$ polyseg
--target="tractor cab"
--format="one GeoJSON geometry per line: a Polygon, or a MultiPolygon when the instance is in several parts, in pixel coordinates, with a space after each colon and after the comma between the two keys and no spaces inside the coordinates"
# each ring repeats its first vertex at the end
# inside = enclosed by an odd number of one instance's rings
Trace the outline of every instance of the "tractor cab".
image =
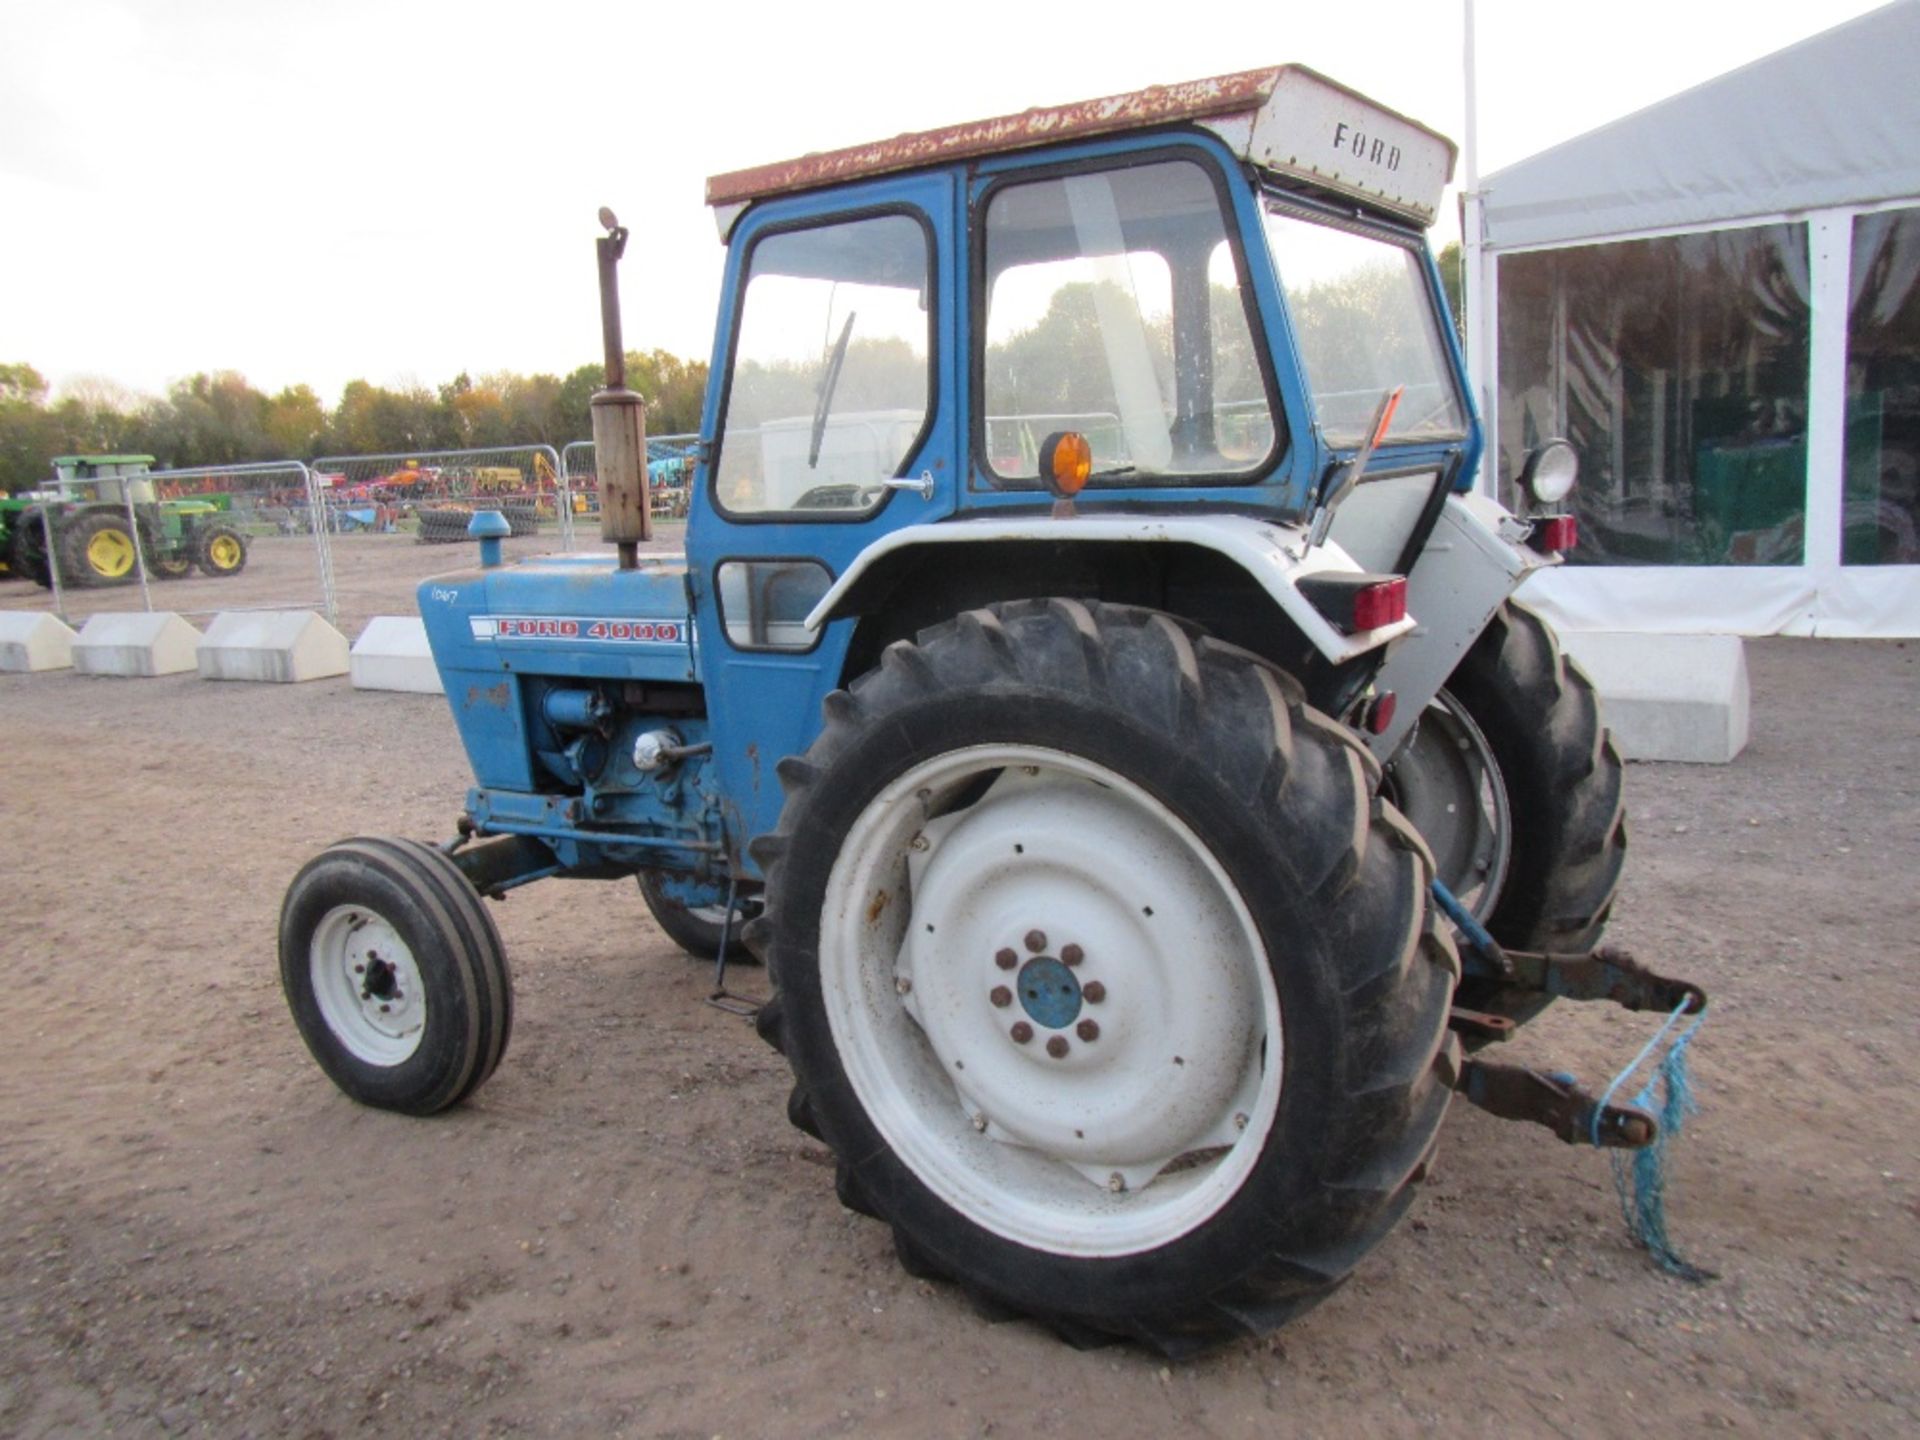
{"type": "Polygon", "coordinates": [[[156,459],[150,455],[73,455],[53,458],[55,483],[63,497],[70,501],[121,504],[144,504],[154,501],[154,488],[149,473],[156,459]]]}
{"type": "MultiPolygon", "coordinates": [[[[1361,726],[1382,760],[1400,745],[1473,632],[1422,649],[1417,671],[1385,687],[1381,670],[1416,623],[1407,602],[1426,540],[1438,525],[1483,530],[1466,495],[1482,443],[1438,275],[1423,240],[1455,161],[1450,141],[1306,68],[1267,69],[913,135],[713,177],[706,192],[728,254],[684,555],[553,559],[427,583],[420,600],[451,693],[510,696],[507,703],[455,707],[482,785],[470,797],[483,823],[525,826],[559,844],[581,841],[553,823],[554,806],[580,797],[590,812],[636,820],[656,802],[644,776],[627,771],[606,790],[565,758],[579,737],[546,721],[546,674],[643,690],[653,704],[676,684],[711,749],[700,833],[743,881],[759,878],[745,841],[772,828],[781,806],[767,758],[802,752],[819,730],[821,704],[901,640],[968,608],[1011,597],[1064,593],[1163,606],[1287,669],[1321,710],[1361,726]]],[[[1481,623],[1525,573],[1552,557],[1497,541],[1485,581],[1465,588],[1481,623]]],[[[635,713],[608,750],[616,756],[657,725],[635,713]]]]}

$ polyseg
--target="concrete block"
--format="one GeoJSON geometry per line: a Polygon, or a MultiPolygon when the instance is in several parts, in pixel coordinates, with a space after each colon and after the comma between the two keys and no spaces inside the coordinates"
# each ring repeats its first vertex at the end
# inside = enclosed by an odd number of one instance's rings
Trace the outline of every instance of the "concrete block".
{"type": "Polygon", "coordinates": [[[423,621],[417,617],[382,616],[373,618],[353,645],[350,658],[351,683],[355,688],[431,694],[444,694],[438,671],[433,661],[423,621]]]}
{"type": "Polygon", "coordinates": [[[200,642],[196,659],[201,678],[269,683],[295,683],[347,674],[349,653],[346,637],[313,611],[236,611],[217,613],[200,642]]]}
{"type": "Polygon", "coordinates": [[[102,612],[89,617],[71,647],[72,667],[78,673],[130,677],[151,677],[195,670],[195,653],[201,633],[178,615],[171,612],[102,612]]]}
{"type": "Polygon", "coordinates": [[[1737,636],[1575,631],[1561,634],[1562,645],[1593,680],[1600,693],[1604,716],[1625,759],[1728,764],[1746,746],[1749,733],[1750,696],[1743,641],[1737,636]]]}
{"type": "Polygon", "coordinates": [[[44,612],[10,611],[0,613],[0,672],[34,672],[68,668],[72,664],[71,651],[75,633],[56,616],[44,612]]]}

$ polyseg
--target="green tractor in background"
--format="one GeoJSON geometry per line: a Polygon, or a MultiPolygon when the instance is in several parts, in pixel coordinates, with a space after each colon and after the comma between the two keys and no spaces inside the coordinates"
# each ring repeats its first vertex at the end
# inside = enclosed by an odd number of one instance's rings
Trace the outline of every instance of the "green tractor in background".
{"type": "Polygon", "coordinates": [[[62,583],[95,586],[128,583],[137,577],[139,564],[133,525],[137,523],[139,551],[144,552],[148,573],[156,579],[182,579],[196,567],[210,577],[232,577],[245,569],[248,540],[230,513],[231,497],[225,493],[157,500],[150,455],[78,455],[54,458],[55,485],[0,501],[0,554],[10,575],[52,585],[48,546],[55,546],[62,583]]]}

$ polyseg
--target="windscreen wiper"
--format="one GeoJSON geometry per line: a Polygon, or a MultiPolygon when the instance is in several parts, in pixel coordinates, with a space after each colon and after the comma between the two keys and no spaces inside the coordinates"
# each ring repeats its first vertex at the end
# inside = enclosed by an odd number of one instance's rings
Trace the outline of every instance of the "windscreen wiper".
{"type": "Polygon", "coordinates": [[[843,366],[857,312],[850,311],[832,351],[823,377],[812,423],[807,463],[809,469],[816,469],[832,398],[843,366]]]}

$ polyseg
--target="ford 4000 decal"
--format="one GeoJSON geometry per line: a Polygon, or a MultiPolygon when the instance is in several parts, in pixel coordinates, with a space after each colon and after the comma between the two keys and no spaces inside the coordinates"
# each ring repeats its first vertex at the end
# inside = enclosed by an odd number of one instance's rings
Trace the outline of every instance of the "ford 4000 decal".
{"type": "Polygon", "coordinates": [[[560,640],[628,645],[664,644],[675,645],[685,643],[686,626],[680,621],[593,617],[477,615],[470,617],[471,633],[476,640],[560,640]]]}

